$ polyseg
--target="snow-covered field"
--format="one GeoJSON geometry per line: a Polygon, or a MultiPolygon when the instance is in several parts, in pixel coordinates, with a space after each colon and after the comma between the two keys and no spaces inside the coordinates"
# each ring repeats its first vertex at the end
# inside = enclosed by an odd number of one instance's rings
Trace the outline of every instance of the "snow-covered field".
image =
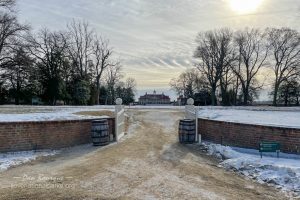
{"type": "MultiPolygon", "coordinates": [[[[64,120],[88,119],[98,118],[100,117],[90,116],[77,115],[73,113],[85,111],[98,111],[105,110],[114,111],[114,106],[77,106],[79,107],[73,106],[0,106],[0,122],[9,122],[32,121],[41,121],[64,120]]],[[[105,115],[101,117],[106,117],[105,115]]]]}
{"type": "Polygon", "coordinates": [[[4,171],[11,167],[23,164],[27,162],[33,161],[39,157],[52,156],[58,153],[58,151],[46,150],[48,151],[28,151],[20,152],[4,153],[0,153],[0,172],[4,171]]]}
{"type": "Polygon", "coordinates": [[[213,155],[221,160],[220,166],[221,166],[227,169],[236,171],[243,175],[255,180],[261,183],[265,183],[273,185],[282,190],[289,193],[292,192],[297,195],[300,195],[300,155],[297,155],[280,153],[280,158],[276,158],[276,153],[272,153],[264,154],[263,158],[261,159],[259,152],[256,150],[224,146],[218,144],[208,143],[207,142],[203,144],[207,147],[209,155],[213,155]]]}
{"type": "MultiPolygon", "coordinates": [[[[110,111],[114,111],[116,107],[112,106],[14,106],[9,105],[5,106],[0,106],[0,122],[9,122],[32,121],[42,121],[65,120],[88,119],[100,118],[96,116],[90,116],[74,114],[79,112],[86,111],[101,111],[105,110],[110,111]]],[[[144,110],[155,109],[170,109],[183,110],[184,107],[173,106],[161,105],[153,106],[126,106],[127,109],[140,109],[144,110]]],[[[101,117],[107,117],[106,115],[101,117]]]]}
{"type": "MultiPolygon", "coordinates": [[[[236,122],[240,123],[264,125],[269,126],[300,128],[300,107],[286,107],[282,108],[274,107],[199,107],[199,118],[203,118],[221,121],[236,122]]],[[[75,113],[83,111],[99,111],[103,110],[114,111],[114,106],[0,106],[0,122],[39,121],[66,120],[87,119],[100,118],[93,116],[85,116],[74,114],[75,113]]],[[[180,110],[184,110],[184,107],[163,105],[161,106],[127,106],[126,109],[138,109],[142,110],[159,109],[180,110]]]]}
{"type": "Polygon", "coordinates": [[[199,118],[211,119],[213,120],[222,121],[235,122],[249,124],[253,124],[269,126],[283,127],[300,128],[300,110],[298,107],[292,108],[285,108],[263,107],[201,107],[199,111],[199,118]]]}

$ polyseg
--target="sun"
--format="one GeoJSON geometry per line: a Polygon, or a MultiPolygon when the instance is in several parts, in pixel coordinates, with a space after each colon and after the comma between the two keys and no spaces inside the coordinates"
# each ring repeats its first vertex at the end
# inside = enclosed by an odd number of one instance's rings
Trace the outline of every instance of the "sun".
{"type": "Polygon", "coordinates": [[[255,12],[261,4],[262,4],[263,0],[229,0],[230,6],[232,9],[234,11],[240,14],[247,14],[255,12]]]}

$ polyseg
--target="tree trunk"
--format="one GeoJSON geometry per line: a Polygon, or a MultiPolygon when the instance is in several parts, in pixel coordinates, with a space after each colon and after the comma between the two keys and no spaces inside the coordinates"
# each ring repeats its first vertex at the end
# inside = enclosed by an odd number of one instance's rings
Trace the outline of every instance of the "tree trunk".
{"type": "Polygon", "coordinates": [[[19,81],[17,81],[17,85],[15,99],[15,104],[18,105],[20,104],[20,85],[19,81]]]}
{"type": "Polygon", "coordinates": [[[223,81],[222,80],[221,78],[220,83],[221,92],[222,100],[222,106],[226,106],[228,105],[227,92],[227,88],[223,81]]]}
{"type": "Polygon", "coordinates": [[[246,93],[244,93],[244,104],[245,106],[248,105],[248,94],[246,93]]]}
{"type": "Polygon", "coordinates": [[[277,98],[278,94],[279,84],[277,83],[275,83],[274,91],[273,100],[273,106],[277,106],[277,98]]]}
{"type": "Polygon", "coordinates": [[[239,79],[237,76],[235,91],[235,92],[234,96],[235,94],[234,99],[234,105],[236,106],[237,105],[238,93],[239,83],[239,79]]]}
{"type": "Polygon", "coordinates": [[[284,106],[286,106],[287,108],[288,104],[288,96],[286,92],[284,99],[284,106]]]}
{"type": "Polygon", "coordinates": [[[248,104],[249,91],[248,87],[247,87],[243,89],[243,95],[244,99],[243,103],[246,107],[248,104]]]}
{"type": "Polygon", "coordinates": [[[211,91],[211,96],[212,106],[216,106],[216,93],[215,95],[216,91],[216,87],[214,86],[212,86],[211,91]]]}
{"type": "Polygon", "coordinates": [[[96,105],[100,105],[100,98],[99,100],[100,96],[100,77],[97,77],[97,79],[96,83],[97,81],[96,85],[97,83],[96,90],[96,105]]]}

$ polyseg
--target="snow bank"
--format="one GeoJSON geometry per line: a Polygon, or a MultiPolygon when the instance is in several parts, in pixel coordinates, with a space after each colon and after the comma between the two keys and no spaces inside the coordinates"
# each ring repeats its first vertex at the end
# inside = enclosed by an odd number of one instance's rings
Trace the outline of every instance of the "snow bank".
{"type": "Polygon", "coordinates": [[[240,110],[257,111],[285,111],[298,112],[300,111],[300,107],[283,107],[265,106],[200,106],[198,107],[204,109],[217,110],[240,110]]]}
{"type": "MultiPolygon", "coordinates": [[[[88,119],[92,119],[99,118],[99,116],[95,116],[77,115],[73,114],[82,111],[98,111],[105,110],[114,111],[114,106],[83,106],[79,107],[65,106],[60,107],[40,106],[0,106],[0,122],[10,122],[33,121],[42,121],[65,120],[71,120],[88,119]]],[[[104,118],[108,116],[100,116],[104,118]]]]}
{"type": "Polygon", "coordinates": [[[259,110],[258,108],[251,108],[254,110],[243,110],[243,108],[232,108],[228,109],[220,108],[215,108],[207,107],[209,108],[202,107],[199,111],[199,118],[210,119],[220,121],[234,122],[248,124],[254,124],[268,126],[285,127],[296,128],[300,128],[300,111],[295,112],[291,111],[268,111],[263,109],[259,110]]]}
{"type": "Polygon", "coordinates": [[[217,144],[208,143],[204,143],[208,150],[208,153],[217,157],[223,161],[219,164],[224,168],[236,171],[250,178],[254,179],[260,183],[267,183],[273,185],[282,190],[288,192],[293,192],[297,195],[300,195],[300,155],[288,154],[281,153],[278,159],[276,153],[265,153],[261,160],[258,150],[246,149],[224,146],[217,144]]]}
{"type": "MultiPolygon", "coordinates": [[[[71,120],[88,119],[92,119],[99,118],[99,116],[90,116],[76,115],[71,113],[67,113],[62,112],[58,113],[40,113],[20,114],[0,114],[0,122],[17,122],[36,121],[45,121],[64,120],[71,120]]],[[[103,117],[108,117],[106,116],[100,116],[103,117]]]]}
{"type": "Polygon", "coordinates": [[[7,153],[0,153],[0,172],[4,171],[10,168],[11,167],[23,164],[27,162],[33,161],[39,157],[50,156],[52,156],[58,153],[58,151],[52,151],[48,150],[50,151],[36,151],[38,152],[32,151],[17,152],[7,153]]]}
{"type": "MultiPolygon", "coordinates": [[[[0,106],[0,122],[6,122],[39,121],[43,121],[66,120],[75,120],[86,119],[105,118],[109,116],[100,116],[102,117],[97,116],[75,115],[74,113],[85,111],[97,111],[106,110],[114,112],[116,107],[112,106],[15,106],[0,106]]],[[[161,105],[163,106],[126,106],[126,109],[140,109],[145,110],[158,109],[181,110],[185,109],[182,107],[161,105]]]]}

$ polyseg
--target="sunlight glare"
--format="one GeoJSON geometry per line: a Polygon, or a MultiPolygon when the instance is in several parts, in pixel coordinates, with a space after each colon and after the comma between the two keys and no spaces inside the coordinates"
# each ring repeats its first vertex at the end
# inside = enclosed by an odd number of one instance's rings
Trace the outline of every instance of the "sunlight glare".
{"type": "Polygon", "coordinates": [[[259,6],[261,5],[263,0],[229,0],[230,5],[232,9],[233,10],[238,13],[241,14],[248,14],[256,11],[259,6]]]}

